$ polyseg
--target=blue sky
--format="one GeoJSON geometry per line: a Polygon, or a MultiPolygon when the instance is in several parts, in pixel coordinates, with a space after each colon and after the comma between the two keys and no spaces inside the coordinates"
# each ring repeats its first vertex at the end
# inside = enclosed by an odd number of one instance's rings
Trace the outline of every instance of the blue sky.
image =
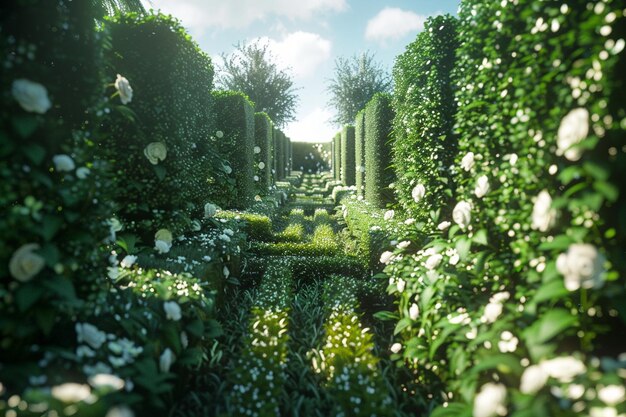
{"type": "Polygon", "coordinates": [[[442,13],[456,14],[459,0],[296,0],[143,0],[148,7],[162,10],[179,18],[203,50],[216,60],[221,53],[231,54],[237,42],[248,42],[261,38],[269,44],[280,65],[291,69],[300,98],[297,114],[298,120],[284,129],[293,141],[329,141],[337,128],[327,123],[333,112],[327,106],[326,82],[333,74],[335,59],[340,56],[351,56],[368,50],[374,53],[383,66],[391,70],[394,60],[415,37],[420,30],[426,17],[442,13]]]}

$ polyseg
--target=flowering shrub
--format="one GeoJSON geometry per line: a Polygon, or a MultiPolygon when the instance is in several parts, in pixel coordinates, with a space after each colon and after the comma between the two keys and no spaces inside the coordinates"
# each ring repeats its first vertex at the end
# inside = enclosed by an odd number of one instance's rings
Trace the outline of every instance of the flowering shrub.
{"type": "Polygon", "coordinates": [[[354,126],[347,125],[343,127],[341,134],[341,180],[344,185],[349,186],[355,186],[355,130],[354,126]]]}
{"type": "Polygon", "coordinates": [[[391,95],[378,93],[368,103],[365,108],[365,170],[366,174],[365,189],[365,196],[366,200],[377,207],[381,208],[394,200],[390,186],[395,179],[395,174],[390,167],[391,161],[391,134],[394,112],[391,106],[391,95]]]}
{"type": "Polygon", "coordinates": [[[398,296],[398,318],[395,331],[399,341],[395,358],[415,367],[418,382],[444,403],[432,416],[559,415],[617,415],[624,412],[622,347],[607,330],[617,333],[624,328],[623,309],[619,306],[624,298],[623,272],[626,266],[618,248],[623,248],[623,225],[618,215],[626,207],[618,185],[623,172],[624,94],[614,86],[623,85],[624,9],[610,2],[538,5],[530,1],[490,2],[471,0],[462,2],[459,17],[459,41],[451,83],[456,86],[458,151],[449,175],[456,186],[446,207],[433,207],[432,225],[414,233],[411,241],[427,241],[416,250],[399,247],[384,258],[390,278],[388,291],[398,296]]]}
{"type": "Polygon", "coordinates": [[[450,76],[455,62],[455,51],[457,47],[457,23],[454,17],[440,15],[429,19],[415,41],[408,46],[405,52],[396,59],[393,73],[395,89],[393,100],[395,115],[393,123],[393,164],[397,175],[396,190],[398,201],[407,212],[422,222],[430,221],[429,211],[447,207],[454,188],[449,173],[456,151],[456,138],[452,133],[456,108],[450,76]]]}
{"type": "Polygon", "coordinates": [[[259,241],[270,240],[272,237],[272,221],[268,216],[249,212],[219,210],[215,216],[219,219],[233,219],[242,226],[242,228],[246,233],[249,240],[261,240],[259,241]]]}
{"type": "Polygon", "coordinates": [[[254,152],[255,142],[255,128],[254,105],[243,93],[218,91],[212,93],[215,100],[215,112],[218,120],[217,127],[222,134],[215,142],[217,149],[225,158],[227,162],[222,168],[230,176],[235,179],[235,187],[228,197],[227,208],[246,208],[252,203],[257,190],[254,163],[256,156],[254,152]]]}
{"type": "Polygon", "coordinates": [[[273,161],[273,142],[272,138],[273,124],[266,113],[255,113],[255,142],[254,153],[255,175],[260,178],[257,188],[262,195],[267,194],[268,190],[273,184],[274,177],[272,173],[273,161]]]}

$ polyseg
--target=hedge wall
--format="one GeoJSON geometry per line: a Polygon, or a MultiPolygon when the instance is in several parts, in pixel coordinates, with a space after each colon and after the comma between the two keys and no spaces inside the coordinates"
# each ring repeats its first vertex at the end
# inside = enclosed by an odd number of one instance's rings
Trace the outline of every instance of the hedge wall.
{"type": "Polygon", "coordinates": [[[335,180],[340,181],[341,179],[341,159],[342,161],[341,152],[341,132],[337,132],[333,139],[333,144],[334,166],[333,171],[335,180]]]}
{"type": "Polygon", "coordinates": [[[121,205],[118,213],[132,229],[145,231],[151,236],[158,228],[182,229],[189,215],[200,216],[206,202],[226,203],[222,193],[231,191],[218,185],[226,183],[227,176],[222,169],[222,160],[215,152],[211,139],[216,133],[211,90],[214,72],[210,58],[191,40],[178,21],[169,16],[160,15],[142,16],[134,14],[116,16],[106,23],[105,29],[111,40],[107,50],[108,74],[120,74],[128,80],[134,92],[132,100],[124,108],[116,98],[114,105],[125,110],[120,117],[112,117],[109,126],[111,136],[98,145],[108,153],[121,181],[117,188],[121,205]]]}
{"type": "Polygon", "coordinates": [[[456,138],[453,133],[454,118],[456,107],[450,75],[455,63],[455,51],[458,45],[457,38],[457,21],[453,16],[441,15],[427,19],[424,29],[396,60],[393,71],[394,85],[393,107],[396,114],[393,123],[393,164],[397,175],[396,190],[398,201],[407,212],[422,222],[430,220],[429,211],[433,208],[448,207],[454,188],[451,178],[449,167],[453,164],[456,153],[456,138]]]}
{"type": "Polygon", "coordinates": [[[215,100],[215,113],[218,121],[217,126],[218,131],[223,132],[223,137],[216,140],[216,147],[228,162],[221,168],[235,180],[235,186],[228,198],[228,207],[237,208],[244,208],[250,205],[256,193],[256,187],[254,183],[254,151],[255,141],[254,106],[242,92],[218,91],[212,93],[215,100]]]}
{"type": "Polygon", "coordinates": [[[275,156],[276,160],[275,164],[276,176],[276,180],[282,180],[286,177],[284,176],[285,168],[285,136],[283,132],[278,129],[274,129],[275,156]]]}
{"type": "Polygon", "coordinates": [[[357,196],[364,196],[365,178],[365,111],[361,110],[357,114],[355,121],[355,183],[357,190],[357,196]]]}
{"type": "Polygon", "coordinates": [[[341,135],[341,178],[344,185],[351,186],[355,185],[355,126],[346,125],[342,130],[341,135]]]}
{"type": "Polygon", "coordinates": [[[273,176],[272,172],[273,162],[273,151],[272,147],[273,141],[273,123],[266,113],[260,112],[255,114],[255,146],[254,151],[255,175],[259,177],[259,186],[261,193],[266,194],[268,190],[273,184],[273,176]]]}
{"type": "MultiPolygon", "coordinates": [[[[435,417],[486,414],[561,416],[625,412],[623,398],[613,405],[607,392],[623,387],[623,366],[618,359],[624,347],[614,336],[626,332],[624,276],[626,267],[623,250],[626,244],[626,199],[620,185],[625,173],[626,104],[624,39],[626,31],[622,2],[582,2],[567,4],[545,2],[464,0],[461,4],[457,61],[451,81],[456,90],[458,150],[450,173],[456,186],[451,203],[441,213],[432,212],[434,226],[414,235],[416,240],[430,235],[430,242],[415,254],[399,248],[384,258],[391,280],[389,291],[399,295],[399,319],[396,329],[403,346],[392,358],[416,364],[417,384],[428,394],[447,403],[431,415],[435,417]],[[573,390],[599,395],[578,395],[573,390]]],[[[424,50],[426,60],[439,51],[424,50]]]]}
{"type": "Polygon", "coordinates": [[[365,107],[365,168],[367,175],[365,191],[365,199],[376,207],[383,208],[386,204],[394,202],[393,193],[389,186],[396,180],[391,164],[391,133],[394,114],[391,104],[391,96],[387,94],[377,93],[365,107]]]}

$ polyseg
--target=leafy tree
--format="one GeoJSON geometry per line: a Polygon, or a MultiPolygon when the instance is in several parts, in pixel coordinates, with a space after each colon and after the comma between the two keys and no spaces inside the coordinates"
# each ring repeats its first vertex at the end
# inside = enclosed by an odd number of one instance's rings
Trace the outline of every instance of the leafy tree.
{"type": "Polygon", "coordinates": [[[145,8],[141,0],[92,0],[93,4],[100,7],[104,10],[110,15],[113,15],[117,12],[127,13],[128,12],[146,13],[145,8]]]}
{"type": "Polygon", "coordinates": [[[328,80],[327,91],[332,95],[328,106],[336,110],[336,116],[332,121],[338,125],[350,124],[354,122],[357,112],[364,107],[377,92],[391,92],[391,78],[389,74],[380,63],[375,61],[375,55],[367,51],[359,56],[355,55],[349,58],[339,57],[335,62],[335,73],[334,78],[328,80]]]}
{"type": "Polygon", "coordinates": [[[243,92],[255,103],[256,111],[262,111],[268,114],[276,126],[282,126],[291,121],[295,120],[295,111],[298,99],[291,75],[287,71],[279,69],[267,43],[258,40],[247,44],[237,43],[235,52],[229,55],[221,54],[223,62],[217,64],[217,85],[223,89],[243,92]]]}

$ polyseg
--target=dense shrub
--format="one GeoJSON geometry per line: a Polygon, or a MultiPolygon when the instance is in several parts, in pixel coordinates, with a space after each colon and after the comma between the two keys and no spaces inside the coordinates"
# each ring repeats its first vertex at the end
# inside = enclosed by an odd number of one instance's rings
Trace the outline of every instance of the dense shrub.
{"type": "Polygon", "coordinates": [[[254,152],[255,174],[259,179],[258,185],[262,194],[266,194],[268,190],[273,184],[273,176],[272,172],[273,160],[272,138],[273,126],[272,122],[266,113],[255,113],[255,145],[254,152]]]}
{"type": "Polygon", "coordinates": [[[357,196],[361,197],[364,196],[365,178],[365,111],[361,110],[357,114],[355,121],[355,183],[357,190],[357,196]]]}
{"type": "Polygon", "coordinates": [[[365,167],[366,173],[365,196],[366,200],[377,207],[382,208],[387,204],[393,202],[393,193],[390,186],[396,178],[390,166],[391,162],[391,138],[392,122],[394,115],[391,105],[391,96],[387,94],[377,93],[366,106],[365,111],[365,167]]]}
{"type": "Polygon", "coordinates": [[[355,126],[346,125],[342,130],[341,135],[341,180],[344,185],[349,186],[355,186],[355,126]]]}
{"type": "Polygon", "coordinates": [[[178,21],[169,16],[128,14],[116,16],[106,23],[104,33],[111,38],[107,48],[108,76],[112,78],[119,73],[128,80],[133,91],[132,101],[123,106],[119,104],[120,98],[114,97],[109,106],[116,111],[107,121],[108,135],[98,145],[109,157],[116,173],[119,206],[118,214],[127,228],[147,232],[146,238],[162,227],[180,231],[187,225],[189,216],[200,216],[206,202],[225,203],[224,194],[231,192],[221,158],[216,154],[214,143],[216,133],[211,90],[214,72],[210,58],[191,40],[178,21]]]}
{"type": "Polygon", "coordinates": [[[442,396],[447,404],[432,414],[439,417],[484,412],[556,416],[624,412],[623,398],[614,404],[601,401],[608,391],[623,385],[623,365],[615,361],[623,349],[613,335],[624,331],[624,273],[626,265],[619,248],[625,247],[623,214],[626,206],[619,184],[624,174],[624,67],[623,38],[626,33],[623,5],[601,2],[577,3],[573,5],[517,1],[491,2],[467,0],[461,3],[457,63],[452,75],[459,107],[455,125],[459,136],[458,151],[451,174],[457,187],[453,195],[452,214],[433,218],[438,226],[423,230],[432,240],[418,252],[398,250],[397,258],[385,257],[391,277],[390,291],[399,295],[399,319],[396,330],[402,342],[397,357],[415,365],[420,385],[433,388],[433,399],[442,396]],[[573,394],[577,388],[580,392],[597,392],[599,396],[573,394]]]}
{"type": "Polygon", "coordinates": [[[449,167],[453,164],[456,153],[456,139],[453,134],[454,116],[456,108],[450,75],[455,62],[455,53],[457,46],[456,19],[448,15],[440,16],[428,18],[423,30],[414,42],[408,45],[406,51],[397,57],[393,72],[395,89],[393,99],[393,106],[395,113],[393,125],[393,164],[397,176],[396,187],[398,201],[407,212],[421,221],[426,221],[430,210],[448,206],[454,187],[451,181],[449,167]]]}
{"type": "Polygon", "coordinates": [[[285,174],[285,136],[283,132],[275,128],[273,132],[274,134],[273,138],[275,150],[274,154],[275,158],[275,164],[276,178],[281,181],[285,179],[285,174]]]}
{"type": "Polygon", "coordinates": [[[215,99],[215,112],[218,122],[216,126],[223,136],[215,141],[217,148],[229,163],[221,168],[235,179],[235,186],[229,197],[228,207],[244,208],[250,205],[254,198],[256,189],[254,182],[254,148],[255,144],[254,105],[240,92],[224,92],[220,91],[212,94],[215,99]]]}
{"type": "Polygon", "coordinates": [[[250,212],[220,210],[214,215],[218,219],[233,219],[238,223],[242,223],[242,228],[245,232],[250,240],[269,240],[272,236],[272,220],[266,215],[258,214],[250,212]]]}
{"type": "Polygon", "coordinates": [[[341,154],[341,132],[338,132],[334,137],[332,142],[333,144],[333,169],[334,177],[336,181],[341,181],[341,159],[342,161],[341,154]]]}

